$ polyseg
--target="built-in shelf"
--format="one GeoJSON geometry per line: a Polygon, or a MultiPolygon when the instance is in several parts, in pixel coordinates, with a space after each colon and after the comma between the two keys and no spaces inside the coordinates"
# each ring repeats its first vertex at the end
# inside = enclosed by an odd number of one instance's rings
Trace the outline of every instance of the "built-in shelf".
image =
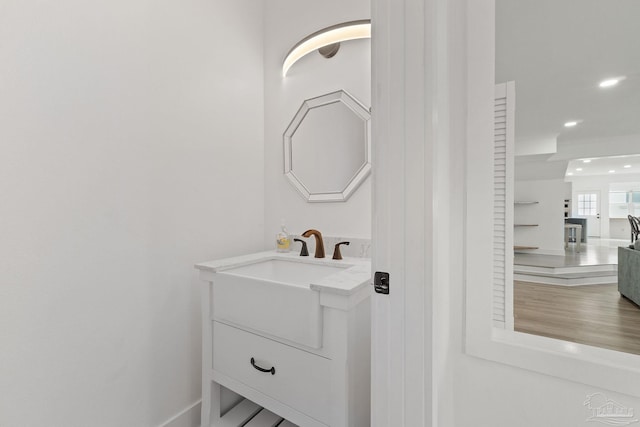
{"type": "MultiPolygon", "coordinates": [[[[540,248],[536,246],[520,245],[514,245],[514,250],[533,250],[540,248]]],[[[520,201],[514,201],[514,205],[532,205],[540,203],[537,201],[518,200],[520,201]]],[[[513,227],[537,227],[539,224],[525,223],[515,223],[513,227]]]]}

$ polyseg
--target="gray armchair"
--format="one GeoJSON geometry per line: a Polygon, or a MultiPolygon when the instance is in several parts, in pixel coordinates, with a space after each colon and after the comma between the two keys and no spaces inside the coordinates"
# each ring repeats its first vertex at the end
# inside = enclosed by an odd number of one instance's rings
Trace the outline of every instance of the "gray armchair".
{"type": "Polygon", "coordinates": [[[638,305],[640,305],[640,250],[623,247],[618,247],[618,289],[621,294],[638,305]]]}

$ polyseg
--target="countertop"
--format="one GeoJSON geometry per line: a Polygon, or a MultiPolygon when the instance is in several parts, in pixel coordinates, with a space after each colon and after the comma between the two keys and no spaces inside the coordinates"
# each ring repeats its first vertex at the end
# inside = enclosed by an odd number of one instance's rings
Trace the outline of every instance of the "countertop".
{"type": "Polygon", "coordinates": [[[230,269],[252,264],[258,262],[274,259],[278,259],[309,264],[314,264],[334,266],[345,266],[344,270],[329,275],[310,284],[310,289],[322,292],[328,292],[343,295],[351,295],[359,291],[366,286],[370,286],[372,278],[370,258],[360,258],[346,257],[342,260],[334,260],[329,257],[322,258],[302,257],[293,252],[283,253],[272,251],[266,251],[245,255],[199,263],[194,266],[201,271],[217,273],[230,269]]]}

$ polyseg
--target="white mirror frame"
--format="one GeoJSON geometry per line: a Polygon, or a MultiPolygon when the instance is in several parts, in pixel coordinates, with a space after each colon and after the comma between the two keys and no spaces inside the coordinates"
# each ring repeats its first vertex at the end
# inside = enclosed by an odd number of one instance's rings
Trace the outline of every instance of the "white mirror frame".
{"type": "Polygon", "coordinates": [[[371,117],[369,109],[344,90],[340,90],[327,94],[305,100],[285,131],[283,136],[284,144],[284,173],[290,182],[308,202],[345,202],[365,180],[371,172],[371,117]],[[340,101],[357,116],[362,119],[365,130],[365,162],[349,181],[344,189],[336,192],[318,193],[312,193],[296,175],[293,171],[292,158],[292,138],[308,112],[312,109],[335,103],[340,101]]]}
{"type": "Polygon", "coordinates": [[[465,350],[468,354],[493,361],[605,389],[640,397],[640,356],[507,330],[494,327],[492,319],[493,238],[492,234],[494,217],[491,200],[493,192],[493,157],[495,57],[495,0],[490,0],[468,2],[467,63],[467,142],[465,162],[467,174],[465,182],[466,197],[465,222],[467,241],[465,248],[466,306],[465,350]]]}

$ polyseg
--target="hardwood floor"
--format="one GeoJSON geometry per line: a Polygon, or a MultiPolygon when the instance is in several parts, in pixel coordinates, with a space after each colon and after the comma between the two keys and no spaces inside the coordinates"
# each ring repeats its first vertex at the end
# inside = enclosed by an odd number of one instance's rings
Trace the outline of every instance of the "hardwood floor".
{"type": "Polygon", "coordinates": [[[514,314],[516,331],[538,335],[630,353],[640,354],[640,307],[620,295],[615,284],[567,287],[514,281],[514,314]]]}

